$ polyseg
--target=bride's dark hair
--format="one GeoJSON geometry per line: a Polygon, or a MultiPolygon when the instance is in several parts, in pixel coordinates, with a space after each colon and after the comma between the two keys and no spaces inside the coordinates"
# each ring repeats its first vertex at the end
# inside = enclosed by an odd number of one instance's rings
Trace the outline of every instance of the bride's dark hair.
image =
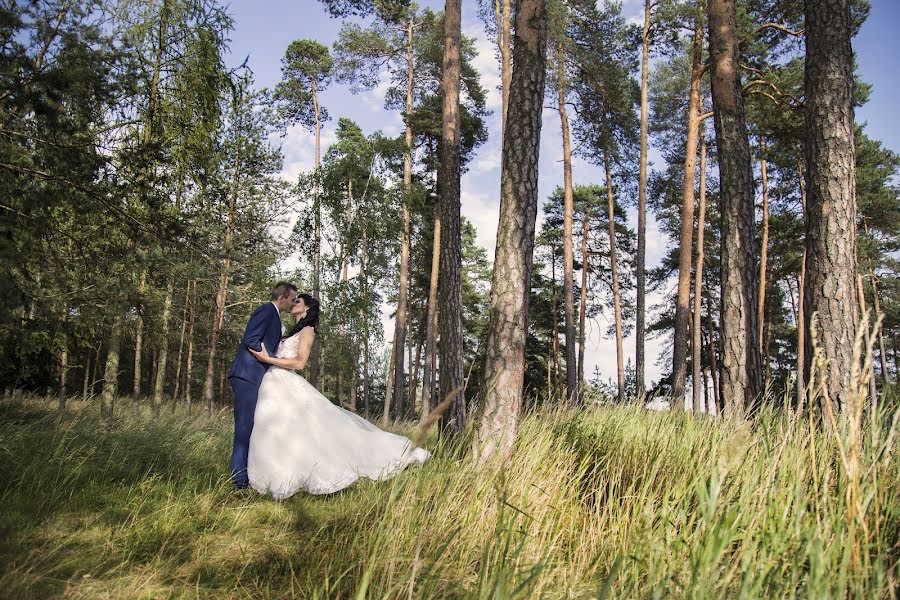
{"type": "Polygon", "coordinates": [[[307,307],[307,312],[305,316],[297,322],[293,328],[283,336],[283,339],[289,338],[299,332],[306,327],[311,326],[316,331],[319,323],[320,305],[319,300],[309,294],[301,293],[297,296],[303,300],[307,307]]]}

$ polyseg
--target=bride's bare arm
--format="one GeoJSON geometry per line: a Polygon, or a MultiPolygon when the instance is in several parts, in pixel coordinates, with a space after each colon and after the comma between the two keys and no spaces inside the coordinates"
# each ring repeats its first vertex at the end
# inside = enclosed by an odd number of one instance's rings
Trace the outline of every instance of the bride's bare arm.
{"type": "Polygon", "coordinates": [[[289,369],[303,369],[306,365],[308,361],[315,333],[313,327],[307,327],[301,331],[298,352],[296,356],[283,358],[271,356],[263,344],[260,351],[256,351],[251,348],[249,350],[256,358],[262,362],[289,369]]]}

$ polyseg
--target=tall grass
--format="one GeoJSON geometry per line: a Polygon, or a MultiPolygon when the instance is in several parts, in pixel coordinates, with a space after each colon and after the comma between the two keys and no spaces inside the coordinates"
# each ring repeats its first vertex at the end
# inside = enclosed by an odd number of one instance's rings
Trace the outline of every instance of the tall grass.
{"type": "Polygon", "coordinates": [[[863,424],[858,440],[847,428],[766,411],[745,423],[620,407],[531,415],[523,421],[514,458],[506,464],[476,470],[460,445],[429,440],[434,459],[385,483],[364,482],[331,497],[296,496],[284,502],[230,492],[225,480],[232,422],[227,412],[208,420],[179,413],[158,418],[126,408],[108,426],[95,406],[73,402],[63,416],[47,401],[34,399],[0,402],[0,594],[11,599],[61,596],[77,598],[187,597],[434,598],[618,598],[897,597],[900,550],[900,473],[891,438],[895,415],[877,409],[863,424]],[[856,471],[848,472],[845,454],[853,443],[858,450],[856,471]]]}

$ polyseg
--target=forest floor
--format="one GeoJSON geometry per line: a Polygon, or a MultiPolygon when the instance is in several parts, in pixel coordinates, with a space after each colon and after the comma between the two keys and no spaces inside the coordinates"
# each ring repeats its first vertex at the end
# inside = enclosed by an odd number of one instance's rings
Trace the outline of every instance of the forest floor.
{"type": "Polygon", "coordinates": [[[598,407],[579,412],[551,412],[529,416],[522,422],[516,454],[509,464],[476,469],[461,444],[428,439],[434,458],[386,483],[364,482],[325,498],[299,494],[284,502],[230,491],[225,477],[232,435],[229,410],[209,418],[166,409],[159,418],[122,402],[111,424],[100,418],[98,404],[73,401],[62,415],[51,400],[35,398],[0,401],[0,596],[10,598],[310,597],[315,598],[693,598],[824,597],[896,598],[900,592],[900,469],[895,453],[896,414],[867,414],[858,438],[846,423],[833,428],[769,411],[744,424],[684,414],[646,412],[634,407],[598,407]]]}

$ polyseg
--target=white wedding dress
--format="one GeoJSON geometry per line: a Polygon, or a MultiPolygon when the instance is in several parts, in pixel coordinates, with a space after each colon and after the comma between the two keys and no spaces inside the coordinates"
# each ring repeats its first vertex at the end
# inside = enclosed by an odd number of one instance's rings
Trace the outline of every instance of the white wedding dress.
{"type": "MultiPolygon", "coordinates": [[[[300,375],[291,370],[273,366],[265,374],[260,385],[248,455],[248,477],[252,488],[282,500],[302,490],[312,494],[329,494],[349,486],[361,477],[377,480],[390,478],[409,464],[424,462],[431,454],[424,449],[414,447],[409,439],[377,428],[363,418],[332,403],[300,375]]],[[[282,358],[296,356],[299,346],[299,333],[282,341],[276,355],[282,358]]]]}

